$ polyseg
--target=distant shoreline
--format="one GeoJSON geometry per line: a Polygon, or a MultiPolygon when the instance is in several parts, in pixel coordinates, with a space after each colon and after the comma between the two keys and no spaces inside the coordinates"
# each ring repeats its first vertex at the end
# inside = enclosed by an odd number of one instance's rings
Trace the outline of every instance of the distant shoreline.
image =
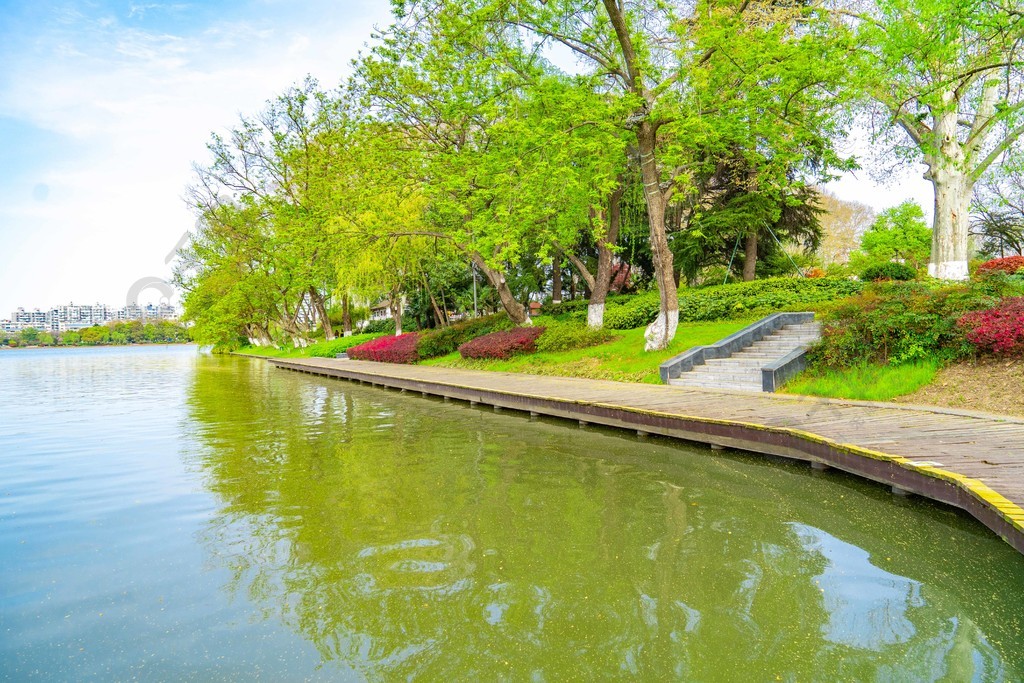
{"type": "Polygon", "coordinates": [[[200,346],[195,342],[144,342],[142,343],[116,344],[74,345],[50,345],[46,346],[40,345],[11,347],[5,345],[0,347],[0,351],[46,350],[77,349],[110,348],[138,347],[149,346],[200,346]]]}

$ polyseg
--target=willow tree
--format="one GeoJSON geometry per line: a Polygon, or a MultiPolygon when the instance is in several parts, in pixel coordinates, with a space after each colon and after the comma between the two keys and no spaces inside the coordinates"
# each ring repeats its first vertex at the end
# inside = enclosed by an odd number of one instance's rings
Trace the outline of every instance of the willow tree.
{"type": "Polygon", "coordinates": [[[975,184],[1024,133],[1024,15],[1016,4],[1003,0],[877,0],[867,12],[845,12],[857,22],[866,57],[865,88],[910,140],[904,151],[923,162],[934,191],[933,240],[929,274],[942,279],[959,280],[968,278],[970,201],[975,184]]]}
{"type": "Polygon", "coordinates": [[[345,124],[345,113],[339,104],[340,100],[321,91],[315,81],[308,79],[270,101],[256,116],[246,117],[226,136],[214,135],[208,146],[213,160],[205,166],[197,165],[192,197],[197,204],[212,206],[225,201],[229,203],[246,202],[259,206],[266,219],[265,226],[274,242],[272,258],[275,265],[275,276],[281,280],[289,295],[298,294],[298,300],[283,300],[288,312],[281,325],[300,344],[308,332],[299,325],[299,319],[317,320],[326,339],[334,338],[328,314],[329,299],[336,285],[326,228],[331,216],[329,197],[323,190],[326,180],[338,166],[339,147],[325,146],[324,141],[333,139],[331,131],[345,124]]]}

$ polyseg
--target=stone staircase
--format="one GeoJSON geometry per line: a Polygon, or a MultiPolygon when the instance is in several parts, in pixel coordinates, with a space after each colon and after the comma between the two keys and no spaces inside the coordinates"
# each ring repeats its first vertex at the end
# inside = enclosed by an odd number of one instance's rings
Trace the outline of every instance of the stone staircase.
{"type": "Polygon", "coordinates": [[[667,382],[672,385],[695,388],[742,390],[759,392],[763,391],[762,376],[762,367],[779,360],[799,349],[805,349],[820,338],[820,324],[815,321],[784,326],[760,340],[752,343],[726,357],[710,358],[667,382]]]}

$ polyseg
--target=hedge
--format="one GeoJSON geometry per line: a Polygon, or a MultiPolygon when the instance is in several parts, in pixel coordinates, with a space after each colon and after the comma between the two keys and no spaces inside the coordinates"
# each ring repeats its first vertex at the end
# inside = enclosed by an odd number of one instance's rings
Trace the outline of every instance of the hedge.
{"type": "Polygon", "coordinates": [[[977,269],[977,274],[982,275],[995,272],[1002,272],[1012,275],[1019,272],[1024,271],[1024,256],[1012,256],[1008,257],[993,259],[979,265],[977,269]]]}
{"type": "Polygon", "coordinates": [[[320,342],[310,347],[309,351],[309,355],[313,357],[319,357],[334,358],[339,354],[347,351],[352,347],[360,345],[377,338],[380,335],[368,334],[361,334],[347,337],[337,338],[333,340],[320,342]]]}
{"type": "MultiPolygon", "coordinates": [[[[716,321],[734,318],[751,317],[839,300],[860,292],[864,287],[863,283],[835,277],[819,278],[775,278],[697,288],[684,288],[679,291],[679,321],[684,322],[716,321]]],[[[606,307],[604,327],[611,329],[632,329],[648,325],[656,319],[660,309],[660,299],[657,292],[650,292],[633,297],[616,299],[614,305],[606,307]]]]}
{"type": "Polygon", "coordinates": [[[906,264],[893,262],[887,262],[887,263],[873,264],[864,269],[860,277],[866,282],[872,282],[884,280],[903,281],[909,281],[915,279],[916,275],[916,271],[906,264]]]}
{"type": "Polygon", "coordinates": [[[987,310],[968,313],[959,320],[959,326],[964,329],[967,340],[981,351],[1005,355],[1017,355],[1024,356],[1024,297],[1012,297],[1004,299],[996,306],[987,310]]]}
{"type": "Polygon", "coordinates": [[[543,352],[565,351],[593,346],[609,340],[613,336],[610,332],[601,328],[591,328],[582,324],[572,322],[568,323],[557,323],[547,326],[546,332],[537,339],[536,344],[537,350],[543,352]]]}
{"type": "Polygon", "coordinates": [[[881,282],[871,286],[861,294],[851,298],[827,313],[823,318],[822,340],[811,351],[813,361],[832,367],[848,367],[865,362],[887,362],[894,365],[926,358],[935,358],[946,361],[968,356],[975,352],[959,322],[968,313],[985,310],[997,305],[1007,284],[982,282],[951,285],[936,285],[918,282],[881,282]]]}
{"type": "Polygon", "coordinates": [[[545,332],[546,327],[530,326],[495,332],[478,337],[461,345],[458,350],[464,359],[507,359],[518,353],[530,353],[536,350],[536,339],[545,332]]]}
{"type": "Polygon", "coordinates": [[[419,335],[416,331],[398,336],[383,336],[348,349],[348,356],[354,359],[393,363],[412,363],[418,361],[418,354],[416,348],[419,335]]]}
{"type": "Polygon", "coordinates": [[[513,324],[506,314],[500,313],[472,319],[454,324],[446,328],[439,328],[422,333],[417,345],[418,354],[422,358],[431,358],[447,355],[454,352],[463,344],[474,338],[496,331],[512,328],[513,324]]]}

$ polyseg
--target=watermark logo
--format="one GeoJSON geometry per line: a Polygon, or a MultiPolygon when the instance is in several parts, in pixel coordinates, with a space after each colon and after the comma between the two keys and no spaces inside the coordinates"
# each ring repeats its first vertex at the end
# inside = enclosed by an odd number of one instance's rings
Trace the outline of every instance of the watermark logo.
{"type": "MultiPolygon", "coordinates": [[[[146,276],[135,281],[128,289],[126,297],[126,308],[130,309],[135,308],[141,310],[139,302],[140,297],[143,292],[151,289],[156,291],[161,295],[160,304],[169,304],[174,294],[174,288],[167,280],[156,276],[146,276]]],[[[169,265],[179,254],[189,241],[189,232],[185,231],[174,246],[165,257],[165,265],[169,265]]]]}

